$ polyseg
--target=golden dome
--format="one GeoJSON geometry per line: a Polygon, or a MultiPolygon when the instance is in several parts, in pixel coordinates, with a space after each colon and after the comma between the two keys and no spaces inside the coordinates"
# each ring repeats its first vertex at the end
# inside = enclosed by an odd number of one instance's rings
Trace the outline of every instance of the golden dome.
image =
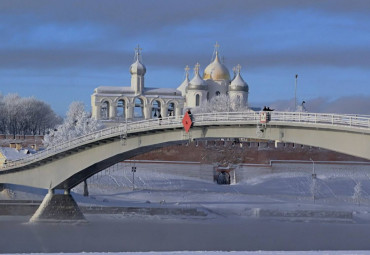
{"type": "Polygon", "coordinates": [[[216,51],[216,56],[212,63],[209,64],[204,71],[203,79],[205,80],[209,79],[216,80],[230,80],[230,75],[228,69],[220,62],[218,54],[218,51],[216,51]]]}

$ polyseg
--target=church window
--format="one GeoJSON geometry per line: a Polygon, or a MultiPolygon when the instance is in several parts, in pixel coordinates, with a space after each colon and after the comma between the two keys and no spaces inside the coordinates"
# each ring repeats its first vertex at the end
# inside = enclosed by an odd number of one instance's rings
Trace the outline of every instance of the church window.
{"type": "Polygon", "coordinates": [[[116,115],[118,119],[124,119],[125,117],[125,101],[121,99],[117,103],[116,115]]]}
{"type": "Polygon", "coordinates": [[[198,106],[200,105],[200,96],[198,93],[195,98],[195,102],[196,100],[195,105],[198,106]]]}
{"type": "Polygon", "coordinates": [[[109,119],[109,102],[106,101],[102,103],[101,106],[101,119],[109,119]]]}
{"type": "Polygon", "coordinates": [[[218,91],[217,90],[215,94],[217,95],[215,96],[220,96],[220,92],[218,91]]]}

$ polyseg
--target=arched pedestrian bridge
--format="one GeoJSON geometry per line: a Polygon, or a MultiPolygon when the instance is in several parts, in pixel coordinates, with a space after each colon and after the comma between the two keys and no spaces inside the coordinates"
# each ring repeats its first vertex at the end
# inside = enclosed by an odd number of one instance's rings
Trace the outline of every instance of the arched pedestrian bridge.
{"type": "Polygon", "coordinates": [[[171,144],[182,143],[196,139],[239,138],[256,138],[289,142],[319,147],[364,158],[370,160],[370,116],[342,115],[292,112],[270,112],[270,121],[264,125],[260,121],[260,112],[230,112],[228,113],[218,113],[196,114],[192,116],[194,123],[188,134],[185,132],[182,123],[182,117],[168,117],[161,120],[155,119],[128,123],[98,131],[93,133],[42,151],[21,160],[8,162],[6,166],[0,167],[0,183],[16,184],[47,189],[60,189],[69,190],[96,173],[116,163],[151,150],[171,144]]]}
{"type": "Polygon", "coordinates": [[[14,184],[49,189],[48,194],[30,221],[69,220],[85,220],[69,190],[96,173],[105,169],[113,164],[159,147],[187,142],[187,141],[197,139],[238,138],[255,138],[288,142],[320,147],[364,158],[370,160],[370,118],[365,116],[287,112],[269,112],[270,120],[266,123],[261,123],[261,115],[267,112],[242,112],[238,113],[220,113],[196,114],[192,116],[194,123],[189,132],[185,132],[182,123],[182,117],[172,117],[127,123],[105,129],[47,149],[21,160],[8,162],[6,166],[0,167],[0,184],[14,184]],[[63,189],[65,194],[54,194],[54,189],[63,189]]]}

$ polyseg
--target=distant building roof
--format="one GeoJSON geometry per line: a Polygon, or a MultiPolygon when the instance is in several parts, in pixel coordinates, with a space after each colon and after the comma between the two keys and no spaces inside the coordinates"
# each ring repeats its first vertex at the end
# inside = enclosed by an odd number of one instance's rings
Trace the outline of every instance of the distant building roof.
{"type": "Polygon", "coordinates": [[[17,149],[6,147],[0,147],[0,153],[8,160],[17,160],[26,157],[29,153],[30,155],[31,151],[27,149],[22,149],[18,151],[17,149]]]}

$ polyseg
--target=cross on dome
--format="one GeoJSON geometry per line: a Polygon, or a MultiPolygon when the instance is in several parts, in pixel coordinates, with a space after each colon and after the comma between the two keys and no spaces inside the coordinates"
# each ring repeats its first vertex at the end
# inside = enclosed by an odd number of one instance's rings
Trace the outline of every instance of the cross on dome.
{"type": "Polygon", "coordinates": [[[139,43],[135,49],[136,54],[139,55],[140,55],[140,50],[141,52],[142,48],[140,48],[139,43]]]}
{"type": "Polygon", "coordinates": [[[142,48],[140,48],[139,43],[135,49],[135,60],[134,58],[135,62],[137,60],[142,60],[138,58],[140,57],[139,56],[141,55],[141,53],[142,48]]]}
{"type": "Polygon", "coordinates": [[[235,67],[235,70],[239,75],[241,70],[241,65],[239,64],[235,67]]]}
{"type": "Polygon", "coordinates": [[[216,44],[214,45],[216,53],[218,50],[218,49],[220,46],[216,40],[216,44]]]}
{"type": "Polygon", "coordinates": [[[195,66],[194,70],[196,75],[200,74],[199,73],[200,64],[198,62],[195,66]]]}
{"type": "Polygon", "coordinates": [[[216,58],[218,58],[218,50],[220,46],[216,40],[216,44],[214,46],[214,52],[213,52],[211,61],[212,61],[216,58]]]}
{"type": "Polygon", "coordinates": [[[189,71],[190,69],[188,65],[186,65],[185,69],[184,67],[186,78],[190,77],[189,76],[189,71]]]}

